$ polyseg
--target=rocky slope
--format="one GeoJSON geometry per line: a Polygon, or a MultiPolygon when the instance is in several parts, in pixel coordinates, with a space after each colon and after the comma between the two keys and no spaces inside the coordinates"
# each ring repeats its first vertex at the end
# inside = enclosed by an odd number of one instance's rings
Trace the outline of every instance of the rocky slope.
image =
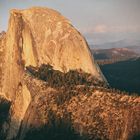
{"type": "MultiPolygon", "coordinates": [[[[13,137],[17,140],[44,140],[47,138],[53,140],[59,139],[62,140],[68,139],[81,140],[94,140],[98,139],[107,140],[127,140],[132,139],[140,133],[140,124],[139,120],[140,112],[140,96],[130,96],[125,93],[118,90],[109,89],[106,85],[102,85],[101,81],[95,80],[97,81],[91,80],[87,77],[88,82],[84,79],[77,83],[73,84],[73,82],[77,81],[77,74],[80,74],[81,77],[84,77],[85,73],[78,73],[74,74],[74,70],[68,77],[68,74],[58,73],[60,72],[48,69],[49,70],[44,69],[40,70],[35,69],[26,72],[23,79],[23,83],[26,85],[29,90],[31,96],[31,100],[29,105],[25,113],[21,123],[19,129],[17,130],[20,119],[20,111],[23,110],[20,105],[22,99],[18,97],[14,102],[12,106],[11,116],[13,116],[17,119],[13,119],[9,120],[10,126],[6,139],[12,139],[13,137]],[[62,84],[58,82],[60,77],[64,78],[66,74],[68,78],[67,80],[68,82],[64,85],[61,78],[62,84]],[[49,72],[52,77],[47,79],[43,77],[49,72]],[[57,73],[56,76],[52,73],[57,73]],[[40,75],[41,79],[38,79],[40,75]],[[39,72],[37,75],[37,71],[39,72]]],[[[28,100],[28,98],[25,99],[28,100]]]]}
{"type": "Polygon", "coordinates": [[[24,140],[35,140],[40,139],[45,140],[46,138],[51,139],[60,139],[62,140],[67,139],[72,136],[76,139],[97,140],[95,139],[112,140],[123,140],[132,139],[133,136],[140,133],[140,124],[139,120],[140,112],[140,97],[136,96],[129,96],[124,93],[120,93],[120,91],[110,89],[96,86],[89,86],[85,84],[72,86],[66,87],[62,86],[54,88],[48,85],[47,83],[37,79],[27,74],[24,79],[27,86],[30,91],[32,98],[30,105],[24,117],[17,139],[24,140]]]}
{"type": "Polygon", "coordinates": [[[70,23],[70,22],[59,13],[51,9],[35,7],[27,10],[11,10],[8,31],[4,34],[0,36],[0,53],[2,54],[0,57],[0,93],[5,99],[11,103],[8,119],[1,125],[3,133],[3,139],[10,140],[17,139],[15,140],[32,139],[34,135],[32,135],[33,130],[43,130],[37,135],[47,136],[43,138],[45,139],[50,137],[46,133],[43,135],[42,132],[46,131],[49,135],[56,131],[55,140],[61,133],[57,132],[62,126],[62,133],[65,129],[69,134],[69,130],[78,139],[98,139],[96,138],[105,139],[128,139],[135,134],[139,134],[140,129],[138,119],[139,121],[140,98],[134,96],[120,95],[115,91],[107,89],[107,84],[104,77],[93,58],[86,42],[82,36],[70,23]],[[47,76],[43,77],[35,74],[40,70],[41,74],[46,75],[46,69],[40,69],[43,64],[49,64],[53,66],[53,70],[48,68],[47,76]],[[68,81],[64,80],[68,76],[72,80],[68,81]],[[28,72],[30,64],[33,70],[28,72]],[[127,116],[130,116],[129,123],[127,116]],[[48,78],[50,74],[49,82],[47,82],[48,78]],[[45,130],[40,129],[45,126],[45,130]],[[69,76],[69,70],[72,70],[69,76]],[[121,124],[122,129],[119,128],[121,124]],[[74,79],[76,75],[76,81],[74,79]],[[50,127],[52,131],[50,133],[50,127]],[[112,128],[112,123],[114,127],[112,128]]]}

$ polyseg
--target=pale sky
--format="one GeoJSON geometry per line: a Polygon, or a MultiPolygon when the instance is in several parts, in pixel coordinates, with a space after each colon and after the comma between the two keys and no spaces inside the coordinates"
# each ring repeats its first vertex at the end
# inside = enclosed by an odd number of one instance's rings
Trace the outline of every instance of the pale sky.
{"type": "Polygon", "coordinates": [[[63,15],[67,17],[72,23],[87,39],[90,45],[91,44],[100,44],[105,42],[109,42],[126,39],[140,39],[140,0],[0,0],[0,31],[4,30],[8,30],[7,29],[9,14],[9,10],[14,8],[23,9],[28,8],[34,6],[39,6],[48,7],[54,9],[58,11],[63,15]]]}

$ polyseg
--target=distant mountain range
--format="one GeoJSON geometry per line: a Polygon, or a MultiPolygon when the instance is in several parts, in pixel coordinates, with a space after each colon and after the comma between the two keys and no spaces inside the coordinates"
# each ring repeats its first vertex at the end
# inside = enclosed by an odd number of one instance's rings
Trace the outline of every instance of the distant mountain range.
{"type": "Polygon", "coordinates": [[[135,52],[140,54],[140,40],[128,40],[124,39],[126,40],[121,40],[114,42],[109,42],[101,44],[96,44],[98,45],[94,44],[96,45],[91,44],[90,47],[92,49],[104,49],[119,48],[127,48],[135,52]]]}
{"type": "Polygon", "coordinates": [[[133,49],[127,48],[113,48],[109,49],[92,49],[92,53],[93,53],[95,59],[98,60],[102,60],[119,59],[119,60],[122,59],[126,59],[140,56],[140,54],[136,53],[133,49]]]}

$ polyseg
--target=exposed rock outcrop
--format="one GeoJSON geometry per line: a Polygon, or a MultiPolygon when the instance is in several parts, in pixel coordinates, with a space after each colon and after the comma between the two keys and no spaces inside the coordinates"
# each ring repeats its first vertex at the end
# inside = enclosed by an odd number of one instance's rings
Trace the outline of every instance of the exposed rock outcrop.
{"type": "Polygon", "coordinates": [[[22,80],[22,76],[24,72],[25,67],[30,65],[35,66],[39,66],[42,64],[51,64],[54,68],[63,72],[67,72],[71,69],[81,69],[86,72],[91,74],[98,79],[104,81],[105,79],[100,70],[96,64],[92,56],[86,41],[82,36],[70,23],[70,22],[59,13],[51,9],[45,8],[39,8],[35,7],[37,8],[33,8],[26,10],[11,10],[9,23],[8,30],[6,34],[5,52],[5,59],[4,57],[5,64],[3,64],[4,77],[2,87],[2,93],[6,95],[7,98],[14,99],[15,97],[15,92],[17,89],[18,85],[22,80]]]}
{"type": "Polygon", "coordinates": [[[2,84],[4,76],[4,71],[3,66],[5,62],[4,63],[5,54],[5,50],[6,38],[6,33],[4,31],[0,33],[0,95],[4,95],[3,96],[6,94],[2,93],[2,84]]]}
{"type": "Polygon", "coordinates": [[[70,23],[70,22],[59,13],[54,10],[46,8],[32,8],[28,10],[13,10],[11,13],[14,18],[20,18],[22,23],[21,27],[22,33],[22,58],[25,62],[26,67],[27,66],[31,65],[35,65],[39,66],[44,63],[46,64],[48,63],[54,67],[54,69],[61,70],[59,71],[65,72],[69,71],[71,69],[81,69],[86,72],[92,74],[100,79],[103,79],[99,72],[93,59],[88,46],[85,40],[82,36],[70,23]]]}
{"type": "MultiPolygon", "coordinates": [[[[94,140],[98,139],[107,140],[127,140],[132,138],[134,134],[140,134],[140,124],[139,120],[140,112],[140,97],[134,96],[129,96],[124,94],[120,94],[116,91],[109,89],[104,88],[95,86],[91,86],[87,87],[83,85],[84,86],[73,86],[71,90],[68,88],[65,89],[70,91],[68,95],[67,93],[67,98],[62,101],[62,96],[66,93],[60,88],[59,90],[50,87],[46,85],[46,83],[36,79],[26,74],[25,81],[33,97],[30,106],[27,111],[22,123],[18,139],[23,140],[25,137],[25,140],[29,138],[29,137],[36,140],[40,138],[34,137],[34,136],[38,131],[33,133],[34,130],[40,130],[42,126],[46,125],[46,133],[48,133],[49,129],[53,129],[50,127],[55,127],[52,135],[59,135],[59,126],[61,129],[61,124],[62,126],[66,119],[68,124],[64,124],[63,128],[67,128],[67,125],[70,124],[70,128],[75,130],[75,133],[83,137],[87,140],[91,139],[94,140]],[[71,96],[70,94],[76,93],[78,94],[71,96]],[[32,132],[27,136],[28,132],[32,132]],[[83,90],[84,88],[89,90],[83,90]]],[[[43,135],[43,132],[40,131],[37,135],[43,135]]],[[[51,138],[51,134],[48,134],[48,139],[51,138]]],[[[62,131],[62,135],[66,135],[63,133],[62,131]]]]}
{"type": "Polygon", "coordinates": [[[138,120],[139,120],[140,101],[139,97],[124,95],[119,95],[115,90],[112,94],[110,90],[105,91],[105,87],[99,88],[99,85],[88,86],[89,84],[81,85],[85,88],[79,88],[75,85],[67,86],[68,87],[62,86],[58,89],[40,80],[36,79],[34,75],[29,76],[26,72],[27,66],[31,65],[32,66],[39,67],[43,64],[48,64],[52,65],[54,69],[65,73],[71,70],[77,70],[81,69],[83,72],[88,73],[98,81],[105,83],[105,79],[92,57],[90,50],[85,40],[82,36],[70,23],[70,22],[59,13],[52,9],[35,7],[27,10],[11,10],[9,24],[7,33],[0,35],[0,59],[0,95],[2,95],[12,103],[11,105],[8,126],[6,129],[6,140],[10,140],[15,139],[20,140],[27,139],[28,134],[33,127],[35,128],[42,127],[42,125],[49,125],[51,117],[50,114],[52,114],[55,121],[54,126],[58,127],[56,123],[62,123],[65,119],[70,122],[69,128],[74,130],[74,133],[84,136],[88,139],[100,138],[101,139],[123,139],[125,140],[131,136],[134,132],[138,134],[140,129],[138,120]],[[63,89],[68,90],[67,93],[75,92],[71,95],[61,94],[63,89]],[[60,98],[64,101],[59,101],[60,98]],[[88,85],[87,89],[84,87],[88,85]],[[129,119],[130,124],[127,123],[129,119]],[[123,126],[119,129],[121,124],[123,126]],[[114,125],[112,130],[112,124],[114,125]]]}
{"type": "Polygon", "coordinates": [[[98,67],[97,68],[88,46],[85,40],[75,28],[70,24],[68,20],[59,13],[53,10],[46,8],[39,8],[35,7],[37,8],[33,8],[26,10],[11,10],[8,28],[6,35],[0,35],[3,36],[0,42],[1,50],[0,50],[3,55],[1,55],[1,66],[0,73],[1,71],[0,78],[0,94],[4,95],[7,98],[13,101],[11,109],[11,127],[8,135],[8,139],[15,136],[18,130],[27,108],[30,103],[30,94],[23,82],[23,78],[25,67],[30,65],[35,66],[39,66],[44,63],[46,64],[48,63],[54,66],[54,68],[59,70],[63,72],[67,72],[71,69],[81,69],[87,72],[92,74],[99,79],[103,81],[103,77],[98,67]],[[15,126],[15,124],[14,120],[18,120],[15,126]]]}

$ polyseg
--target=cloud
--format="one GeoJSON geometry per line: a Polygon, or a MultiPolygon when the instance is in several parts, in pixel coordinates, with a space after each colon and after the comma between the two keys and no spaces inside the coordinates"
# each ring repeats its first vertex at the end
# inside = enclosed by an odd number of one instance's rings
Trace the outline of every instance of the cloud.
{"type": "Polygon", "coordinates": [[[108,27],[107,26],[103,24],[101,24],[91,27],[83,28],[82,27],[81,32],[87,34],[85,33],[90,33],[88,34],[93,33],[104,33],[108,31],[108,27]]]}
{"type": "Polygon", "coordinates": [[[139,32],[140,30],[140,26],[126,26],[128,25],[124,26],[111,26],[103,24],[100,24],[96,25],[92,27],[82,28],[80,31],[85,34],[90,34],[97,33],[101,34],[108,33],[122,33],[135,32],[139,32]]]}
{"type": "Polygon", "coordinates": [[[104,33],[108,31],[108,27],[105,25],[97,25],[97,27],[96,25],[94,29],[93,27],[93,32],[100,33],[104,33]]]}

